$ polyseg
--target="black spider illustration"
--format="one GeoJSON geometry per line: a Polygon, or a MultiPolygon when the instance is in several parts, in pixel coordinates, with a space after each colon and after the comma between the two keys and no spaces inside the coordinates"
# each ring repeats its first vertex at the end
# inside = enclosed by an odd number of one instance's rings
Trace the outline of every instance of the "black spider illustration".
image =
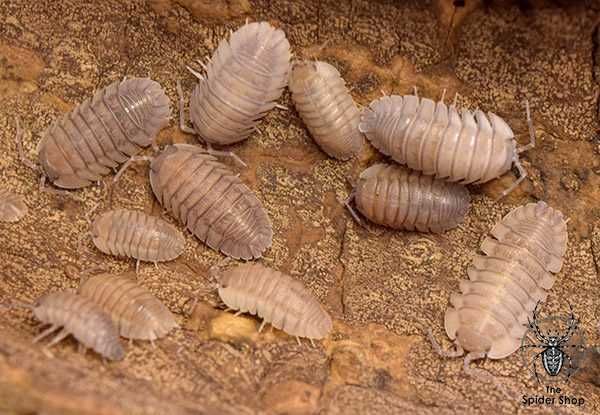
{"type": "MultiPolygon", "coordinates": [[[[548,330],[544,334],[538,325],[538,307],[540,303],[538,300],[533,312],[533,320],[528,320],[528,326],[539,343],[531,344],[522,344],[520,348],[522,352],[526,348],[538,348],[542,350],[533,357],[530,362],[533,366],[533,371],[538,383],[541,383],[537,371],[537,362],[538,358],[542,360],[543,367],[548,375],[552,377],[557,377],[565,365],[565,360],[568,361],[567,378],[567,382],[577,368],[573,363],[573,359],[567,351],[569,348],[584,349],[583,344],[569,344],[569,341],[578,330],[579,320],[574,315],[572,306],[569,303],[570,314],[566,321],[567,325],[566,333],[560,334],[558,330],[548,330]]],[[[527,338],[526,332],[523,341],[527,338]]]]}

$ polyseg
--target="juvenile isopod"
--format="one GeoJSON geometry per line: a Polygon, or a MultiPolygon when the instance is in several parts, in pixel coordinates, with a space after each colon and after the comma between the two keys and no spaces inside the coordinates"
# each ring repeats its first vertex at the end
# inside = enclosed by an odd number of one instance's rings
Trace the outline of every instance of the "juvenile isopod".
{"type": "Polygon", "coordinates": [[[21,196],[6,189],[0,188],[0,221],[11,222],[17,222],[28,213],[28,208],[21,196]]]}
{"type": "Polygon", "coordinates": [[[90,348],[106,358],[112,360],[120,360],[124,358],[125,353],[120,342],[118,332],[109,315],[102,311],[99,306],[89,299],[74,293],[64,291],[46,294],[39,298],[32,306],[33,315],[41,322],[50,326],[35,338],[34,343],[42,339],[62,328],[48,345],[50,347],[59,342],[71,334],[85,347],[90,348]]]}
{"type": "Polygon", "coordinates": [[[291,336],[319,339],[326,337],[332,328],[332,319],[312,294],[306,289],[302,283],[285,274],[258,264],[244,264],[228,270],[218,277],[218,292],[221,299],[230,309],[239,310],[238,313],[248,313],[259,316],[263,321],[259,329],[259,333],[267,322],[274,327],[282,330],[291,336]]]}
{"type": "Polygon", "coordinates": [[[486,237],[481,246],[482,255],[475,256],[468,272],[469,279],[460,283],[460,294],[453,294],[450,299],[451,306],[445,313],[445,330],[450,339],[455,341],[456,351],[443,352],[434,344],[440,353],[457,358],[467,352],[464,366],[466,371],[475,371],[468,366],[470,362],[482,358],[499,359],[509,356],[518,349],[537,303],[545,300],[555,278],[552,274],[560,271],[567,245],[568,236],[566,223],[561,212],[550,207],[544,201],[525,205],[514,209],[491,230],[491,236],[486,237]]]}
{"type": "Polygon", "coordinates": [[[152,160],[150,168],[150,183],[156,197],[163,207],[181,221],[194,235],[213,249],[231,257],[239,259],[248,259],[259,258],[272,242],[272,229],[270,221],[261,203],[246,185],[228,168],[200,147],[186,144],[175,144],[167,147],[156,157],[152,160]]]}
{"type": "MultiPolygon", "coordinates": [[[[107,175],[121,163],[151,144],[161,129],[168,124],[170,117],[170,102],[161,86],[156,82],[147,78],[130,78],[122,81],[117,81],[96,92],[92,98],[88,98],[71,111],[55,121],[44,133],[37,150],[39,162],[42,170],[42,187],[47,179],[59,188],[75,189],[87,186],[107,175]]],[[[24,162],[36,169],[34,164],[25,159],[20,143],[22,134],[17,121],[18,139],[20,155],[24,162]]]]}
{"type": "Polygon", "coordinates": [[[79,288],[79,294],[91,300],[110,315],[121,336],[126,338],[152,341],[163,337],[178,325],[173,315],[166,306],[161,303],[154,295],[131,279],[126,276],[115,276],[107,274],[100,274],[91,277],[84,281],[79,288]]]}
{"type": "Polygon", "coordinates": [[[289,86],[294,104],[304,122],[315,140],[325,153],[337,159],[346,160],[358,154],[362,148],[363,138],[358,126],[360,119],[360,113],[349,92],[343,79],[335,67],[325,62],[317,61],[301,61],[293,63],[290,77],[289,86]]]}
{"type": "Polygon", "coordinates": [[[275,28],[266,22],[254,22],[246,24],[231,34],[229,41],[223,39],[207,65],[202,64],[207,72],[205,76],[192,71],[199,80],[190,100],[190,116],[194,129],[185,126],[183,103],[183,98],[180,86],[180,125],[182,130],[197,135],[208,144],[226,145],[245,140],[255,128],[258,120],[274,107],[288,81],[290,54],[290,46],[283,31],[275,28]]]}
{"type": "Polygon", "coordinates": [[[349,200],[346,204],[355,218],[360,222],[360,220],[351,207],[350,203],[353,198],[357,208],[366,217],[375,223],[397,229],[414,230],[439,233],[455,227],[463,221],[469,207],[470,196],[466,188],[459,184],[442,181],[415,171],[408,171],[395,165],[377,164],[370,167],[361,173],[357,184],[349,200]]]}
{"type": "Polygon", "coordinates": [[[502,197],[514,190],[527,175],[519,160],[519,154],[535,146],[535,137],[528,104],[526,109],[530,138],[530,144],[518,147],[512,130],[503,119],[491,112],[486,114],[479,110],[474,112],[464,109],[460,113],[454,104],[446,106],[443,101],[436,102],[413,95],[398,96],[392,95],[382,97],[374,101],[362,113],[359,129],[376,148],[396,161],[418,171],[454,182],[471,183],[483,183],[499,177],[508,171],[513,163],[519,171],[520,177],[503,192],[502,197]]]}
{"type": "Polygon", "coordinates": [[[157,262],[163,262],[175,259],[182,253],[185,247],[185,240],[181,231],[172,225],[157,217],[146,214],[140,211],[121,209],[117,209],[102,214],[95,218],[91,227],[91,234],[94,245],[105,254],[137,259],[136,270],[140,261],[157,262]]]}

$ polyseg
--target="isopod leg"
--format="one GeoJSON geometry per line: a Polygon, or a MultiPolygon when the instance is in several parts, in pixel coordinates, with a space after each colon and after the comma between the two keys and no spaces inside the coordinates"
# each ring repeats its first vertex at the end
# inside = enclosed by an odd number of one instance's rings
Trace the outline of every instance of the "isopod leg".
{"type": "Polygon", "coordinates": [[[258,330],[259,334],[261,332],[266,324],[266,320],[263,320],[258,330]]]}
{"type": "Polygon", "coordinates": [[[521,153],[535,147],[536,144],[535,131],[531,117],[530,109],[528,101],[525,101],[527,122],[530,139],[530,142],[526,145],[517,148],[517,153],[521,153]]]}
{"type": "Polygon", "coordinates": [[[136,262],[136,274],[140,273],[139,272],[140,259],[137,259],[136,262]]]}
{"type": "Polygon", "coordinates": [[[214,150],[211,145],[207,143],[207,153],[216,156],[230,157],[234,159],[234,161],[243,167],[247,167],[247,164],[233,152],[229,151],[224,151],[214,150]]]}
{"type": "Polygon", "coordinates": [[[74,200],[78,202],[83,202],[83,200],[71,192],[64,190],[59,190],[48,186],[46,182],[47,180],[46,176],[43,173],[40,178],[39,189],[40,192],[48,193],[58,195],[67,196],[74,200]]]}
{"type": "Polygon", "coordinates": [[[517,168],[519,172],[519,177],[506,189],[502,192],[502,193],[496,200],[502,199],[503,198],[512,192],[515,188],[519,186],[522,181],[527,177],[527,172],[521,164],[517,156],[513,159],[513,162],[517,168]]]}
{"type": "Polygon", "coordinates": [[[309,340],[311,344],[311,345],[314,349],[316,346],[312,338],[309,338],[309,340]]]}
{"type": "Polygon", "coordinates": [[[22,163],[34,171],[39,173],[40,169],[39,166],[32,161],[27,158],[23,149],[23,144],[22,144],[24,132],[20,125],[20,120],[18,116],[15,117],[16,127],[16,140],[19,158],[22,163]]]}
{"type": "Polygon", "coordinates": [[[351,204],[355,197],[355,192],[353,191],[348,198],[344,203],[345,207],[346,207],[352,216],[355,221],[361,226],[371,233],[376,233],[361,219],[359,215],[352,206],[351,204]]]}
{"type": "Polygon", "coordinates": [[[464,353],[464,351],[460,345],[456,344],[455,350],[444,350],[434,337],[431,329],[427,329],[427,335],[429,340],[432,346],[436,353],[442,357],[449,358],[461,357],[464,353]]]}
{"type": "Polygon", "coordinates": [[[487,370],[471,367],[470,365],[473,361],[485,358],[487,353],[483,352],[469,352],[465,357],[463,365],[463,369],[466,374],[474,378],[487,383],[491,383],[499,390],[508,398],[511,399],[513,398],[509,393],[505,386],[496,379],[493,375],[486,371],[487,370]]]}
{"type": "Polygon", "coordinates": [[[192,128],[186,125],[185,115],[184,102],[184,98],[180,80],[177,83],[177,89],[179,100],[179,122],[180,130],[185,133],[190,134],[196,134],[196,131],[192,128]]]}
{"type": "Polygon", "coordinates": [[[60,326],[56,325],[52,325],[37,336],[32,340],[32,343],[36,343],[38,342],[52,333],[57,330],[60,326]]]}
{"type": "Polygon", "coordinates": [[[242,314],[243,312],[240,310],[239,310],[233,315],[237,317],[238,316],[242,314]]]}
{"type": "Polygon", "coordinates": [[[276,103],[274,106],[274,107],[285,111],[289,111],[289,108],[287,106],[280,104],[276,103]]]}
{"type": "Polygon", "coordinates": [[[58,343],[67,337],[70,333],[66,330],[63,328],[52,340],[46,347],[46,348],[50,348],[54,345],[58,343]]]}
{"type": "Polygon", "coordinates": [[[296,339],[299,346],[301,346],[302,345],[299,337],[297,336],[296,335],[296,339]]]}
{"type": "Polygon", "coordinates": [[[204,80],[204,76],[199,72],[195,70],[191,67],[188,65],[186,65],[186,69],[193,75],[200,80],[204,80]]]}

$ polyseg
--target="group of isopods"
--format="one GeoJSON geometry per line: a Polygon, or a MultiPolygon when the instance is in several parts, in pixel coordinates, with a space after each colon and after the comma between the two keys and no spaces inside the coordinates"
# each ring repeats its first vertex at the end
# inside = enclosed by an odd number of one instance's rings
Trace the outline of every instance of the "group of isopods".
{"type": "MultiPolygon", "coordinates": [[[[185,125],[183,91],[178,83],[181,130],[198,135],[207,147],[185,144],[168,145],[152,158],[136,155],[155,142],[158,132],[170,122],[170,101],[159,84],[146,78],[130,78],[109,85],[50,125],[38,147],[38,165],[26,160],[20,143],[23,132],[17,124],[20,157],[33,168],[42,170],[41,188],[46,188],[45,180],[62,189],[75,189],[91,185],[125,162],[115,181],[132,161],[150,160],[150,185],[158,202],[209,247],[235,259],[256,260],[271,246],[273,233],[270,220],[259,200],[232,170],[214,156],[235,154],[213,149],[212,145],[228,145],[246,139],[254,130],[259,119],[276,106],[286,84],[290,89],[293,103],[317,144],[330,156],[343,161],[359,155],[366,138],[380,151],[411,170],[392,164],[376,164],[364,170],[346,204],[355,218],[362,221],[351,205],[371,221],[397,229],[439,233],[459,225],[467,212],[470,198],[464,184],[486,182],[505,174],[514,164],[521,175],[503,194],[511,192],[526,176],[517,154],[534,146],[535,139],[528,105],[526,111],[531,143],[518,148],[513,131],[503,119],[492,113],[456,109],[456,102],[449,105],[413,95],[379,97],[360,113],[337,69],[321,61],[291,61],[290,46],[283,31],[263,22],[246,24],[222,41],[208,63],[199,62],[205,73],[188,68],[198,79],[189,104],[193,128],[185,125]]],[[[562,213],[539,201],[516,208],[490,231],[468,271],[469,280],[460,283],[460,294],[452,295],[445,317],[445,328],[457,350],[443,351],[432,338],[438,352],[455,357],[467,353],[464,364],[483,357],[500,359],[516,351],[537,302],[545,299],[561,266],[567,243],[567,228],[562,213]]],[[[62,292],[47,294],[30,305],[37,319],[50,326],[36,340],[61,329],[50,345],[71,334],[86,348],[92,348],[110,360],[125,356],[118,337],[154,341],[178,325],[170,311],[145,289],[127,277],[102,274],[84,279],[78,293],[62,292]]],[[[255,262],[229,269],[218,276],[218,293],[227,308],[260,316],[267,323],[297,338],[322,339],[332,330],[332,319],[311,293],[296,279],[255,262]]],[[[90,231],[94,245],[104,253],[153,262],[173,260],[184,251],[184,237],[178,229],[163,220],[137,211],[118,209],[96,216],[90,231]]],[[[0,193],[0,216],[13,221],[27,211],[23,202],[8,193],[0,193]]]]}

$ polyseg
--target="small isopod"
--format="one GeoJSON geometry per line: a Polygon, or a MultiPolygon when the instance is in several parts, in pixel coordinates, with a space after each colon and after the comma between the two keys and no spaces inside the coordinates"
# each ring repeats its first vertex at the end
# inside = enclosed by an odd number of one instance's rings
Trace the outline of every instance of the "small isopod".
{"type": "Polygon", "coordinates": [[[121,336],[131,339],[146,340],[152,341],[163,337],[178,325],[173,315],[166,306],[161,303],[154,295],[131,279],[126,276],[115,276],[107,274],[100,274],[91,277],[84,281],[79,288],[79,294],[91,300],[111,316],[121,336]]]}
{"type": "Polygon", "coordinates": [[[435,342],[435,346],[442,355],[454,357],[462,356],[466,352],[464,370],[469,371],[468,363],[481,358],[499,359],[507,357],[518,349],[537,302],[545,300],[555,278],[552,274],[560,271],[567,245],[568,236],[566,223],[561,212],[550,207],[544,201],[525,205],[514,209],[496,225],[482,243],[481,250],[485,255],[476,255],[468,271],[469,280],[460,282],[460,294],[453,294],[450,299],[451,306],[445,313],[445,329],[450,339],[455,341],[456,351],[442,351],[435,342]]]}
{"type": "Polygon", "coordinates": [[[328,63],[319,61],[301,61],[293,63],[290,77],[289,86],[292,95],[292,99],[301,117],[306,124],[313,137],[322,150],[330,156],[342,160],[346,160],[358,154],[362,148],[363,142],[362,133],[357,129],[360,121],[360,113],[337,69],[328,63]]]}
{"type": "Polygon", "coordinates": [[[376,148],[399,163],[406,164],[409,168],[453,182],[459,181],[465,184],[476,182],[483,183],[499,177],[508,171],[513,163],[518,170],[520,177],[503,192],[502,197],[514,190],[527,175],[519,160],[519,154],[535,146],[535,136],[528,104],[526,109],[530,138],[530,144],[518,147],[512,130],[502,118],[491,112],[487,114],[479,110],[473,112],[463,109],[460,113],[454,104],[446,106],[442,100],[436,103],[432,100],[414,95],[397,96],[393,95],[382,97],[374,101],[362,113],[359,129],[376,148]]]}
{"type": "Polygon", "coordinates": [[[158,262],[170,261],[180,256],[185,247],[185,239],[180,230],[160,218],[146,214],[140,211],[121,209],[117,209],[99,215],[93,222],[91,228],[91,234],[94,245],[101,251],[106,254],[138,259],[136,269],[139,265],[139,261],[158,262]]]}
{"type": "Polygon", "coordinates": [[[261,203],[246,185],[228,168],[200,147],[186,144],[175,144],[167,147],[156,157],[152,160],[150,168],[150,183],[156,197],[163,207],[181,221],[194,235],[213,249],[237,259],[248,259],[259,258],[272,242],[272,229],[270,221],[261,203]]]}
{"type": "MultiPolygon", "coordinates": [[[[130,78],[122,81],[117,81],[96,92],[92,98],[88,98],[71,111],[55,121],[46,131],[38,146],[38,159],[43,172],[42,187],[47,178],[56,186],[67,189],[75,189],[87,186],[109,174],[111,170],[152,143],[160,130],[169,123],[170,115],[170,102],[161,86],[156,82],[147,78],[130,78]]],[[[33,163],[26,161],[20,145],[20,157],[29,165],[34,167],[33,163]]],[[[18,135],[20,144],[22,132],[17,124],[18,135]]]]}
{"type": "Polygon", "coordinates": [[[246,24],[231,34],[229,41],[223,39],[207,65],[200,62],[206,70],[206,77],[192,71],[199,78],[199,82],[193,92],[190,102],[190,116],[194,129],[185,126],[183,106],[183,99],[180,95],[180,124],[182,131],[197,134],[208,144],[226,145],[235,143],[246,139],[256,127],[257,121],[275,106],[288,82],[289,62],[291,56],[289,43],[283,31],[275,28],[266,22],[255,22],[246,24]]]}
{"type": "Polygon", "coordinates": [[[35,302],[32,307],[33,313],[38,320],[45,324],[52,325],[34,339],[36,343],[62,327],[60,331],[46,347],[51,347],[71,334],[85,347],[91,348],[104,357],[111,360],[120,360],[124,358],[125,353],[120,342],[118,332],[109,315],[102,311],[99,306],[89,299],[71,292],[56,292],[44,295],[35,302]]]}
{"type": "Polygon", "coordinates": [[[466,188],[459,184],[442,181],[415,171],[408,171],[395,165],[377,164],[370,167],[361,173],[355,189],[349,200],[346,204],[355,218],[360,222],[350,205],[350,201],[354,199],[358,210],[366,217],[375,223],[397,229],[414,230],[439,233],[455,227],[463,221],[469,207],[470,196],[466,188]]]}
{"type": "Polygon", "coordinates": [[[274,327],[282,330],[292,336],[314,339],[322,339],[332,330],[332,319],[310,292],[306,289],[302,283],[285,274],[258,264],[244,264],[224,272],[218,279],[218,293],[223,302],[231,309],[239,310],[238,313],[249,313],[263,318],[259,333],[267,322],[274,327]]]}
{"type": "Polygon", "coordinates": [[[0,188],[0,221],[11,222],[17,222],[28,213],[28,208],[23,199],[20,195],[10,192],[9,190],[0,188]]]}

